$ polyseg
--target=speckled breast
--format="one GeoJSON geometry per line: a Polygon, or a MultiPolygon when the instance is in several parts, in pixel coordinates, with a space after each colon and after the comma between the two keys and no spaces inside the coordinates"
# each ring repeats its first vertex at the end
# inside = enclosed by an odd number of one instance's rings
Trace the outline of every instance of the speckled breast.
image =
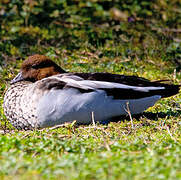
{"type": "Polygon", "coordinates": [[[20,82],[10,86],[10,88],[6,91],[3,104],[4,114],[5,114],[7,118],[14,127],[20,130],[27,130],[32,129],[39,128],[39,125],[37,119],[36,111],[36,107],[35,105],[33,106],[31,94],[31,92],[29,92],[28,93],[30,84],[27,82],[20,82]]]}

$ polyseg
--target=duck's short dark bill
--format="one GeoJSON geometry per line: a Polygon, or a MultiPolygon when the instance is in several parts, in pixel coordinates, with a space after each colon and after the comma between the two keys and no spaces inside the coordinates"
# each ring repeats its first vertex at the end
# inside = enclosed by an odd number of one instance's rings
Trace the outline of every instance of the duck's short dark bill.
{"type": "Polygon", "coordinates": [[[15,78],[9,83],[12,84],[13,84],[17,82],[25,80],[24,79],[22,73],[23,72],[19,72],[15,78]]]}

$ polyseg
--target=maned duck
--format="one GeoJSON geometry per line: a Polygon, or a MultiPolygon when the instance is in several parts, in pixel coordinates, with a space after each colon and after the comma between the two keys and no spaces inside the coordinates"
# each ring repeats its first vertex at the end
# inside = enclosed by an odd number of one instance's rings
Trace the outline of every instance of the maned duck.
{"type": "Polygon", "coordinates": [[[23,62],[20,73],[11,81],[11,85],[5,94],[3,108],[4,106],[4,113],[14,127],[25,130],[30,129],[50,127],[61,124],[65,122],[71,122],[75,120],[80,124],[87,124],[92,122],[92,115],[94,115],[94,120],[100,122],[105,120],[109,120],[114,117],[127,114],[128,110],[132,114],[138,114],[150,107],[154,105],[157,100],[177,94],[179,91],[179,85],[170,85],[158,82],[150,82],[149,80],[134,76],[129,76],[105,73],[67,73],[47,57],[43,55],[33,55],[23,62]]]}

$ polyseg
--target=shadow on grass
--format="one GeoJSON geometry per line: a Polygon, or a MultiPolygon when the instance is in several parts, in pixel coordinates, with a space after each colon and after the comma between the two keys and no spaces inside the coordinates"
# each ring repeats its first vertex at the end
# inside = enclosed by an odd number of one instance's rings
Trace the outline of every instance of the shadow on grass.
{"type": "MultiPolygon", "coordinates": [[[[132,115],[132,119],[133,118],[137,120],[140,120],[142,118],[147,118],[147,119],[156,121],[160,118],[173,117],[180,117],[181,115],[181,110],[176,110],[178,111],[174,111],[160,112],[156,113],[148,112],[144,112],[141,114],[136,115],[132,115]]],[[[130,120],[130,117],[128,115],[125,115],[121,116],[112,118],[111,122],[115,122],[127,120],[130,120]]]]}

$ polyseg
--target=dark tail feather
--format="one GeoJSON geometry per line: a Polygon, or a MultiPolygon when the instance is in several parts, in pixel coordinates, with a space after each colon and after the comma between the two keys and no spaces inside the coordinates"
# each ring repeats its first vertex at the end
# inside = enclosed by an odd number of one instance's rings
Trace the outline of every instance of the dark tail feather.
{"type": "Polygon", "coordinates": [[[180,89],[181,85],[171,85],[163,84],[163,87],[165,87],[165,89],[159,91],[161,92],[159,93],[162,97],[163,98],[169,97],[174,95],[178,94],[180,89]]]}
{"type": "Polygon", "coordinates": [[[150,82],[159,83],[166,82],[170,82],[172,80],[166,79],[164,80],[158,80],[152,81],[150,82]]]}

